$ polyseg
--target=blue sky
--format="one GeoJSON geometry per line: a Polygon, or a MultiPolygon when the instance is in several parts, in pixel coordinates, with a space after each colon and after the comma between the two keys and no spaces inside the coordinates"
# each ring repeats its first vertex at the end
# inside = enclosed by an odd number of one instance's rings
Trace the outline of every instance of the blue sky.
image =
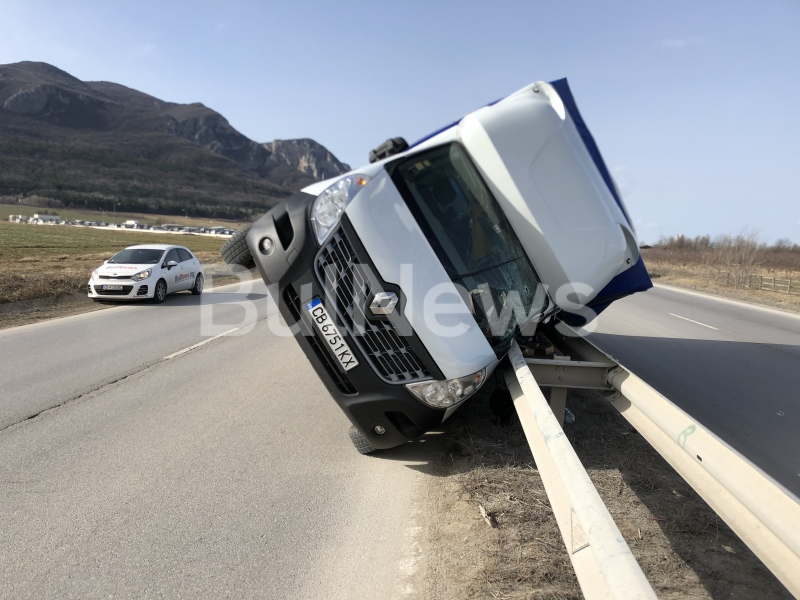
{"type": "Polygon", "coordinates": [[[0,64],[32,59],[51,63],[82,79],[115,81],[172,102],[201,102],[225,115],[235,128],[258,142],[311,136],[354,167],[366,162],[368,151],[389,137],[402,136],[412,141],[478,107],[534,81],[568,77],[577,102],[621,188],[642,240],[652,242],[662,235],[727,234],[755,228],[766,241],[784,237],[800,244],[800,3],[794,0],[750,2],[607,2],[475,2],[413,1],[393,2],[147,2],[59,2],[0,0],[0,64]]]}

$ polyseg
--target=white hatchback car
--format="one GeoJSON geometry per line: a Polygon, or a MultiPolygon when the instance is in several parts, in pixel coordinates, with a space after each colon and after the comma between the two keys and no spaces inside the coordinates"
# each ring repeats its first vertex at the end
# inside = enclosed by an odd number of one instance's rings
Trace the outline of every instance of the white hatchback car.
{"type": "Polygon", "coordinates": [[[163,302],[168,294],[189,289],[194,295],[202,294],[204,283],[204,273],[199,260],[185,247],[159,244],[129,246],[118,253],[93,272],[88,285],[88,296],[94,300],[119,300],[152,299],[157,303],[163,302]]]}

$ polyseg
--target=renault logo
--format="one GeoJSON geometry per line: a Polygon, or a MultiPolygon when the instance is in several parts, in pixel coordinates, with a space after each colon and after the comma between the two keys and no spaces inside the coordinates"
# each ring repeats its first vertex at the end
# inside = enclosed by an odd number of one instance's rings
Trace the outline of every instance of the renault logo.
{"type": "Polygon", "coordinates": [[[379,292],[374,297],[370,305],[371,312],[376,315],[387,315],[393,313],[394,309],[398,302],[398,298],[396,294],[389,292],[379,292]]]}

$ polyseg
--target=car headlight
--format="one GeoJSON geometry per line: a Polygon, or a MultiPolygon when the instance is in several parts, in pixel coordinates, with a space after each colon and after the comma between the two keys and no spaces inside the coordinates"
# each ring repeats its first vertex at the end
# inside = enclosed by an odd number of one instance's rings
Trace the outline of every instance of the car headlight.
{"type": "Polygon", "coordinates": [[[352,199],[370,180],[369,176],[355,174],[343,177],[320,194],[314,201],[311,212],[311,219],[318,242],[322,242],[339,221],[346,207],[352,199]]]}
{"type": "Polygon", "coordinates": [[[91,278],[94,279],[98,279],[99,275],[99,274],[98,270],[94,270],[92,273],[91,278]]]}
{"type": "Polygon", "coordinates": [[[152,269],[148,269],[143,271],[142,271],[132,276],[132,280],[135,281],[141,281],[148,278],[152,273],[152,269]]]}
{"type": "Polygon", "coordinates": [[[456,405],[475,393],[482,385],[486,377],[486,370],[482,369],[474,374],[464,377],[441,381],[425,381],[406,385],[407,389],[421,401],[435,408],[445,408],[456,405]]]}

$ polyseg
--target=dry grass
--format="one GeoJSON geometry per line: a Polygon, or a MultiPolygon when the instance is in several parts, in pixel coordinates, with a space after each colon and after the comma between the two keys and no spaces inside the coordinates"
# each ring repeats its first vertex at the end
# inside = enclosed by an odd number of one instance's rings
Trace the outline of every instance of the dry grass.
{"type": "Polygon", "coordinates": [[[800,312],[800,295],[775,292],[764,290],[754,290],[746,288],[737,288],[716,283],[712,278],[708,277],[706,270],[700,265],[682,265],[662,263],[657,266],[648,266],[648,270],[654,283],[669,285],[743,301],[782,309],[794,312],[800,312]]]}
{"type": "Polygon", "coordinates": [[[187,246],[200,260],[206,272],[207,286],[219,286],[250,278],[250,274],[232,274],[219,255],[219,249],[225,240],[213,237],[102,230],[64,226],[35,226],[0,222],[0,328],[15,326],[52,318],[87,312],[108,306],[91,302],[86,296],[86,286],[92,271],[119,250],[130,245],[144,243],[176,243],[187,246]]]}
{"type": "MultiPolygon", "coordinates": [[[[501,424],[488,407],[489,388],[452,417],[445,432],[451,441],[432,472],[438,475],[424,495],[428,543],[424,597],[442,598],[578,598],[582,597],[541,481],[515,413],[508,424],[501,424]],[[497,525],[493,528],[481,517],[481,505],[497,525]]],[[[579,420],[565,431],[659,598],[790,598],[789,594],[719,518],[624,419],[595,392],[570,392],[568,405],[579,420]]]]}
{"type": "Polygon", "coordinates": [[[91,272],[120,249],[129,245],[147,243],[180,243],[196,253],[203,262],[221,262],[218,250],[224,241],[219,238],[102,230],[64,226],[40,226],[5,223],[0,223],[0,304],[47,298],[56,298],[85,291],[91,272]]]}

